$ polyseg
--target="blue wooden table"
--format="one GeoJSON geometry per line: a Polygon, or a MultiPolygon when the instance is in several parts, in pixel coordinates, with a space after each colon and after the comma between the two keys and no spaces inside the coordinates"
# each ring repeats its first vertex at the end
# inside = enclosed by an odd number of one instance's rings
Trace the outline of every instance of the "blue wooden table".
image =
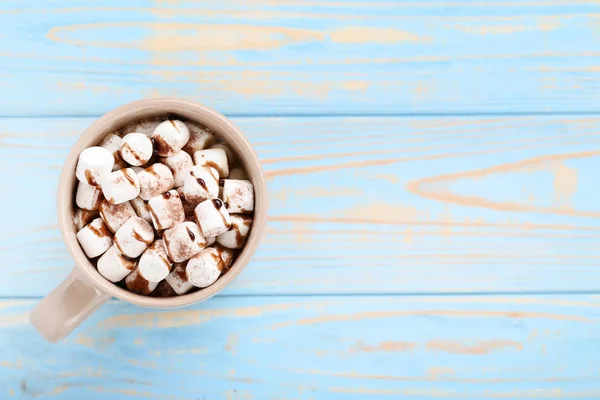
{"type": "Polygon", "coordinates": [[[1,168],[0,399],[243,399],[274,400],[414,398],[483,399],[600,398],[600,2],[593,0],[416,1],[412,0],[221,0],[50,1],[0,1],[0,164],[1,168]],[[63,159],[80,133],[100,114],[134,99],[166,95],[193,99],[223,111],[247,134],[265,166],[271,200],[267,235],[252,263],[227,291],[206,303],[176,311],[154,311],[111,300],[61,344],[46,344],[26,322],[33,305],[63,279],[72,266],[56,225],[55,190],[63,159]]]}

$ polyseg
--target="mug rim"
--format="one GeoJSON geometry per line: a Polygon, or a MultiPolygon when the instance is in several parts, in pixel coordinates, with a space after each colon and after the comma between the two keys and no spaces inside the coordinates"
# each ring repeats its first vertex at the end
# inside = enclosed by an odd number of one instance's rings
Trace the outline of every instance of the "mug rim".
{"type": "Polygon", "coordinates": [[[139,100],[122,105],[110,111],[94,121],[88,128],[83,131],[71,148],[62,168],[58,186],[57,200],[59,228],[64,241],[78,271],[86,280],[105,293],[124,301],[144,307],[159,308],[169,308],[180,307],[204,301],[222,291],[235,280],[252,258],[264,234],[267,216],[267,196],[265,179],[261,164],[253,148],[240,130],[227,118],[216,110],[201,104],[178,98],[165,97],[139,100]],[[255,203],[252,228],[240,253],[225,275],[221,276],[213,285],[188,294],[164,298],[139,295],[122,288],[104,278],[84,253],[76,238],[73,220],[74,214],[74,195],[78,182],[75,176],[75,167],[80,153],[84,148],[98,144],[105,136],[118,127],[124,126],[133,116],[146,112],[150,113],[145,117],[174,114],[209,127],[233,146],[239,161],[244,167],[254,187],[255,203]],[[186,113],[199,118],[190,118],[186,113]]]}

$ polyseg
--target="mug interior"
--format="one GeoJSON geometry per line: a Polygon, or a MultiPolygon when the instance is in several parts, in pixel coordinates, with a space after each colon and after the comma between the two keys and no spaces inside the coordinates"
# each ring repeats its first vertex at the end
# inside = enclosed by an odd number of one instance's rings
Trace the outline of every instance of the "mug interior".
{"type": "Polygon", "coordinates": [[[102,116],[84,131],[72,148],[63,166],[58,187],[58,212],[59,226],[67,247],[82,275],[106,293],[125,301],[146,307],[167,308],[183,306],[210,298],[230,284],[249,262],[261,239],[265,229],[267,205],[265,181],[260,163],[253,149],[241,132],[223,115],[205,106],[180,99],[163,98],[136,101],[120,107],[102,116]],[[245,170],[254,187],[255,195],[255,204],[252,227],[246,242],[240,253],[227,272],[212,285],[192,293],[174,297],[160,298],[139,295],[128,291],[105,279],[85,255],[76,238],[76,233],[73,221],[76,184],[75,169],[80,152],[90,146],[98,145],[106,135],[135,121],[152,117],[177,117],[196,122],[209,128],[228,145],[236,157],[240,167],[245,170]]]}

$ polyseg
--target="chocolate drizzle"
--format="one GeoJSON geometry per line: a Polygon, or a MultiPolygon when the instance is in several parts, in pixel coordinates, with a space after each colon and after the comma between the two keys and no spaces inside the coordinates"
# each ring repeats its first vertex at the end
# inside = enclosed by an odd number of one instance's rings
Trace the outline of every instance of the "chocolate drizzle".
{"type": "Polygon", "coordinates": [[[93,224],[89,224],[88,226],[91,231],[99,238],[111,236],[104,222],[101,222],[101,224],[99,228],[94,227],[93,224]]]}
{"type": "Polygon", "coordinates": [[[134,228],[132,231],[132,235],[137,241],[145,243],[145,244],[149,245],[151,244],[153,240],[144,240],[143,236],[138,233],[134,228]]]}
{"type": "Polygon", "coordinates": [[[135,183],[134,179],[130,176],[127,170],[123,170],[123,173],[125,177],[129,182],[131,185],[136,186],[135,183]]]}
{"type": "Polygon", "coordinates": [[[125,150],[130,152],[129,153],[140,163],[140,165],[148,161],[140,157],[139,153],[137,152],[132,149],[128,143],[124,143],[126,144],[123,144],[121,151],[125,150]]]}
{"type": "Polygon", "coordinates": [[[94,186],[99,186],[90,170],[85,170],[85,177],[89,185],[94,186]]]}
{"type": "Polygon", "coordinates": [[[194,242],[195,242],[195,236],[193,232],[192,232],[188,226],[184,227],[186,228],[187,233],[190,238],[191,241],[194,242]]]}

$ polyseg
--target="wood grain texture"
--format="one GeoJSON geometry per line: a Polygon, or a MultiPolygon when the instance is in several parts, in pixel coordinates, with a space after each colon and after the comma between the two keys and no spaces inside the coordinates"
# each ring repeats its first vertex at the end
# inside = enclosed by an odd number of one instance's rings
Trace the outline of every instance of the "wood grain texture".
{"type": "Polygon", "coordinates": [[[591,0],[527,1],[506,0],[490,2],[475,0],[452,2],[393,0],[372,2],[338,1],[270,0],[201,2],[178,0],[103,1],[101,6],[90,6],[88,1],[31,1],[0,3],[0,88],[11,95],[0,98],[1,115],[96,115],[123,103],[143,97],[171,95],[198,100],[227,113],[250,115],[357,113],[392,114],[447,113],[506,113],[599,112],[600,3],[591,0]]]}
{"type": "Polygon", "coordinates": [[[457,399],[479,399],[598,398],[600,321],[600,299],[596,296],[513,296],[319,297],[215,298],[203,305],[175,311],[146,310],[114,301],[104,306],[66,341],[56,345],[45,344],[25,321],[31,301],[0,301],[0,397],[4,399],[60,398],[65,399],[131,399],[140,398],[177,400],[208,399],[375,399],[380,398],[457,399]]]}
{"type": "MultiPolygon", "coordinates": [[[[599,239],[597,189],[600,185],[599,164],[599,117],[548,116],[485,118],[358,118],[238,118],[234,121],[247,134],[264,164],[269,186],[270,206],[267,236],[251,264],[226,294],[412,293],[458,293],[538,291],[594,291],[598,289],[599,239]]],[[[0,119],[0,163],[5,170],[2,183],[11,189],[0,200],[4,215],[0,230],[2,273],[6,279],[0,280],[1,296],[43,296],[68,273],[72,264],[57,230],[55,212],[55,190],[62,162],[79,133],[93,121],[87,118],[0,119]]]]}

